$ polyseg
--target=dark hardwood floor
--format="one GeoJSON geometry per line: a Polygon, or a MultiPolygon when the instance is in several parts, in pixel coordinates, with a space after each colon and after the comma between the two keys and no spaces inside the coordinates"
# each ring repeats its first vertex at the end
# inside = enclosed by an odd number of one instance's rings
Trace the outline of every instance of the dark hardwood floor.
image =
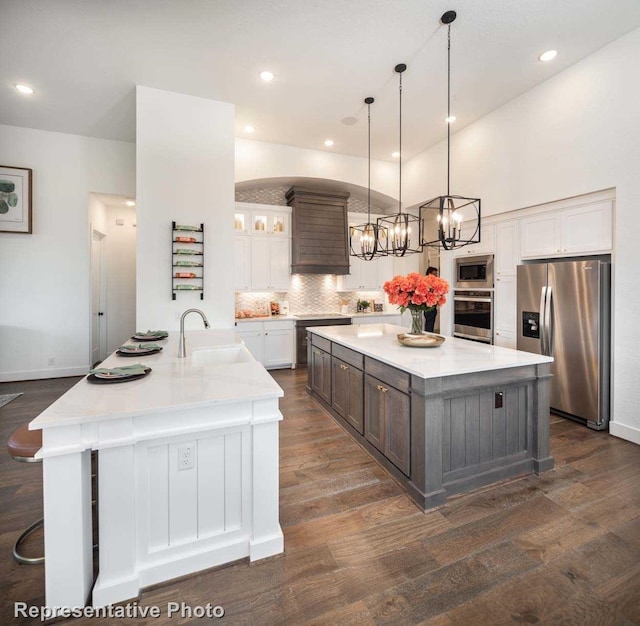
{"type": "MultiPolygon", "coordinates": [[[[442,509],[424,514],[417,509],[394,481],[305,393],[306,369],[273,372],[285,392],[280,437],[281,480],[280,491],[281,522],[285,536],[285,554],[250,565],[246,560],[143,591],[139,604],[161,606],[162,619],[117,620],[123,624],[165,624],[167,601],[186,602],[190,606],[221,605],[227,611],[220,623],[268,625],[273,624],[431,624],[439,626],[513,624],[640,625],[640,447],[552,415],[552,449],[557,469],[540,476],[527,476],[450,500],[442,509]]],[[[44,604],[43,567],[16,565],[11,556],[11,546],[20,531],[41,514],[41,467],[16,463],[5,454],[0,456],[0,590],[3,616],[0,623],[32,623],[13,618],[13,601],[44,604]]],[[[14,427],[33,418],[78,379],[0,384],[0,394],[24,391],[23,396],[0,409],[0,429],[5,441],[14,427]]],[[[173,617],[171,624],[204,624],[219,620],[173,617]]],[[[84,618],[57,622],[67,624],[94,624],[100,621],[84,618]]],[[[30,548],[37,552],[38,536],[30,548]]]]}

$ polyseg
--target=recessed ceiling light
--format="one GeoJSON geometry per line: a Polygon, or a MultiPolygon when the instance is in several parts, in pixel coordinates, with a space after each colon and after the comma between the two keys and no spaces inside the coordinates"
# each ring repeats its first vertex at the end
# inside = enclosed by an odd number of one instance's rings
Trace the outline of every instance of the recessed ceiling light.
{"type": "Polygon", "coordinates": [[[250,134],[254,133],[255,129],[254,127],[250,125],[246,125],[244,128],[244,132],[248,134],[250,134]]]}
{"type": "Polygon", "coordinates": [[[125,203],[126,205],[130,207],[134,207],[136,205],[135,201],[131,200],[127,200],[125,203]]]}
{"type": "Polygon", "coordinates": [[[268,82],[272,81],[274,77],[273,73],[269,71],[263,71],[260,73],[260,77],[263,81],[268,82]]]}
{"type": "Polygon", "coordinates": [[[452,123],[456,121],[456,116],[449,116],[444,119],[444,121],[447,123],[452,123]]]}
{"type": "Polygon", "coordinates": [[[548,50],[539,55],[539,60],[545,62],[551,61],[555,58],[557,54],[557,50],[548,50]]]}
{"type": "Polygon", "coordinates": [[[15,87],[19,92],[26,95],[30,95],[34,93],[34,89],[26,85],[22,84],[16,84],[15,87]]]}
{"type": "Polygon", "coordinates": [[[324,141],[324,145],[328,147],[330,147],[334,145],[334,141],[330,139],[328,139],[324,141]]]}
{"type": "Polygon", "coordinates": [[[400,152],[396,151],[395,151],[390,155],[394,158],[399,158],[400,156],[400,152]]]}

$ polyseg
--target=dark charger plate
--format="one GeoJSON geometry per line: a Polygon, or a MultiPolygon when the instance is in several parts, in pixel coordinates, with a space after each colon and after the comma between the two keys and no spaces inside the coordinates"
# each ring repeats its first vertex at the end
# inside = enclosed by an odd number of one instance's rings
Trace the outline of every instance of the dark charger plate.
{"type": "Polygon", "coordinates": [[[152,371],[150,367],[145,367],[145,373],[123,377],[112,378],[98,378],[93,374],[87,375],[87,381],[94,384],[110,384],[127,382],[139,379],[144,377],[152,371]]]}
{"type": "Polygon", "coordinates": [[[116,352],[119,356],[128,357],[132,357],[149,355],[154,354],[159,352],[164,348],[160,347],[156,349],[145,350],[145,351],[141,350],[133,352],[129,352],[118,350],[116,352]]]}
{"type": "Polygon", "coordinates": [[[162,336],[157,335],[151,336],[141,336],[135,335],[131,337],[131,339],[138,342],[153,341],[157,341],[165,339],[169,338],[165,335],[160,335],[162,336]]]}

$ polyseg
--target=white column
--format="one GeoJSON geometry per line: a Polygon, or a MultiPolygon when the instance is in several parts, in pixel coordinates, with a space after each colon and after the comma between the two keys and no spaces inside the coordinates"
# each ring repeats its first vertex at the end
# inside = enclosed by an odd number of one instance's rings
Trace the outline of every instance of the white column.
{"type": "Polygon", "coordinates": [[[254,425],[253,430],[252,506],[253,516],[252,537],[250,543],[250,560],[253,561],[284,552],[284,543],[283,534],[279,524],[279,446],[278,433],[279,421],[254,425]]]}
{"type": "Polygon", "coordinates": [[[47,607],[64,607],[85,606],[93,581],[91,487],[91,450],[85,451],[43,459],[43,479],[45,558],[45,594],[47,607]]]}
{"type": "Polygon", "coordinates": [[[136,486],[134,478],[135,461],[133,445],[114,448],[107,448],[99,451],[98,492],[99,525],[99,575],[93,591],[93,606],[102,606],[138,596],[139,587],[137,564],[136,527],[136,486]]]}

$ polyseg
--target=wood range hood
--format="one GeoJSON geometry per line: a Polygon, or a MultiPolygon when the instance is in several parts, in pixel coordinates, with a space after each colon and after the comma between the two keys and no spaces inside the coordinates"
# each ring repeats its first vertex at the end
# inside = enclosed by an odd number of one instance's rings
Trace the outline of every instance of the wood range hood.
{"type": "Polygon", "coordinates": [[[296,274],[331,274],[344,275],[349,273],[349,263],[347,213],[349,193],[305,188],[293,186],[286,193],[287,204],[292,207],[292,256],[291,273],[296,274]]]}

